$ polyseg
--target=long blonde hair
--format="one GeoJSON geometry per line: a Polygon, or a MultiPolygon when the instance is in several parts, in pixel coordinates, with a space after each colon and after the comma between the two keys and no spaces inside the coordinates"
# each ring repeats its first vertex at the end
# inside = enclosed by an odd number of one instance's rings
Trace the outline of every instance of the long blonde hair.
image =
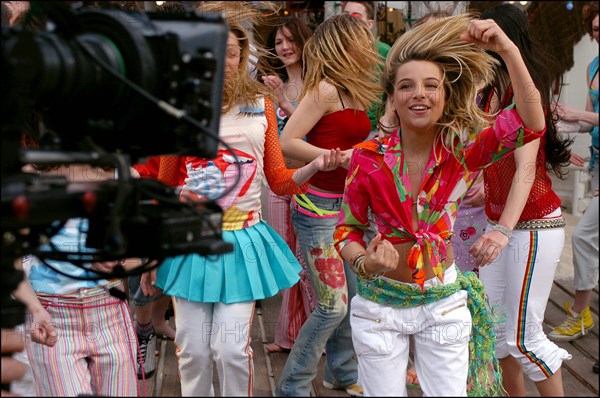
{"type": "MultiPolygon", "coordinates": [[[[249,72],[249,66],[256,68],[260,72],[262,66],[250,59],[253,54],[257,60],[265,51],[258,43],[252,42],[253,49],[250,48],[250,40],[246,29],[241,25],[246,23],[252,26],[261,22],[266,15],[249,2],[218,2],[204,2],[195,10],[199,12],[221,13],[229,27],[229,31],[235,35],[239,42],[241,50],[237,73],[231,76],[227,75],[224,80],[222,108],[223,115],[228,112],[236,105],[248,106],[257,104],[259,97],[272,96],[272,92],[264,85],[254,79],[249,72]]],[[[272,12],[277,12],[276,6],[271,6],[272,12]]],[[[266,6],[272,2],[258,2],[266,6]]]]}
{"type": "Polygon", "coordinates": [[[479,88],[493,80],[496,60],[482,48],[461,39],[460,35],[466,32],[470,19],[474,18],[474,14],[464,14],[433,20],[412,29],[400,37],[393,45],[386,59],[383,78],[383,85],[387,95],[393,95],[396,76],[399,67],[410,61],[428,61],[437,64],[443,72],[446,103],[443,114],[438,123],[439,128],[437,138],[442,140],[443,145],[455,152],[457,140],[464,144],[469,138],[469,133],[490,125],[490,116],[477,106],[477,96],[479,88]]]}
{"type": "Polygon", "coordinates": [[[375,47],[375,39],[365,23],[353,17],[346,15],[339,15],[328,19],[318,26],[313,35],[306,43],[304,50],[304,59],[303,66],[304,84],[301,97],[305,96],[310,91],[318,89],[319,83],[324,80],[342,90],[347,91],[355,104],[361,104],[364,109],[368,109],[372,103],[378,101],[382,90],[378,78],[378,66],[382,61],[375,47]]]}

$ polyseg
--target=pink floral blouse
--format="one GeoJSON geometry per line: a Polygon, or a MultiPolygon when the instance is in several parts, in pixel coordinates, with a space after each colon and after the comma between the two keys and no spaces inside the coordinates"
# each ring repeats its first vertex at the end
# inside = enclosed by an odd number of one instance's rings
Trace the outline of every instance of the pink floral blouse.
{"type": "Polygon", "coordinates": [[[473,132],[468,145],[452,153],[437,140],[425,169],[421,185],[417,191],[411,188],[408,167],[403,154],[399,129],[382,140],[373,140],[356,145],[347,177],[343,201],[334,237],[335,246],[338,252],[350,242],[358,242],[365,246],[363,235],[369,224],[368,215],[370,207],[378,233],[394,244],[415,241],[408,255],[407,262],[413,273],[413,280],[423,287],[424,279],[424,255],[428,255],[436,276],[443,281],[445,268],[446,246],[450,239],[459,204],[478,171],[526,143],[543,136],[545,129],[538,133],[525,129],[513,105],[500,112],[493,125],[478,132],[473,132]],[[412,230],[412,204],[417,205],[418,229],[412,230]]]}

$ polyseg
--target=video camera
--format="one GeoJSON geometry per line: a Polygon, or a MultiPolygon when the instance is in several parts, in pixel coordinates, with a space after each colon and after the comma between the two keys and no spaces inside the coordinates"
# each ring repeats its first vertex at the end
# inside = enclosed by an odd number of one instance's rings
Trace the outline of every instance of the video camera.
{"type": "MultiPolygon", "coordinates": [[[[6,297],[16,288],[23,276],[13,268],[15,260],[24,254],[77,263],[141,257],[157,260],[189,253],[220,254],[232,251],[232,245],[223,241],[221,231],[222,211],[215,202],[185,203],[180,201],[174,189],[155,180],[130,178],[129,166],[148,156],[171,154],[215,158],[219,145],[218,135],[228,26],[219,14],[201,14],[190,11],[180,15],[113,9],[72,9],[60,2],[31,2],[31,11],[47,18],[46,29],[36,31],[22,27],[2,27],[2,47],[1,64],[3,92],[0,116],[2,129],[2,294],[6,297]],[[113,165],[119,177],[113,181],[73,183],[62,177],[21,172],[25,164],[47,165],[70,164],[113,165]],[[89,219],[86,254],[41,249],[69,218],[89,219]],[[38,114],[37,149],[24,149],[21,136],[33,109],[38,114]]],[[[11,327],[23,321],[16,314],[9,314],[3,299],[2,327],[11,327]]]]}

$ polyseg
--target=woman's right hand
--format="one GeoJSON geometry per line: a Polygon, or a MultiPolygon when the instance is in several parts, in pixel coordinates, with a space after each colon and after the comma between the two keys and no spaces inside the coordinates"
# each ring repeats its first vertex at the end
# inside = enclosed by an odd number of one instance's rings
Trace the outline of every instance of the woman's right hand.
{"type": "Polygon", "coordinates": [[[337,169],[341,164],[342,155],[342,151],[338,148],[336,148],[324,153],[319,156],[312,162],[317,171],[331,171],[337,169]]]}
{"type": "Polygon", "coordinates": [[[275,93],[276,99],[277,104],[280,105],[283,100],[285,99],[284,86],[283,82],[279,76],[275,75],[266,75],[262,76],[262,80],[265,85],[275,93]]]}
{"type": "Polygon", "coordinates": [[[393,271],[397,268],[399,259],[399,254],[393,244],[386,240],[382,240],[381,234],[379,232],[370,242],[366,250],[366,256],[364,262],[364,270],[371,275],[383,272],[393,271]]]}
{"type": "Polygon", "coordinates": [[[51,316],[45,308],[41,307],[31,313],[33,321],[32,324],[32,328],[30,331],[31,338],[34,342],[45,345],[52,348],[56,343],[58,338],[57,336],[57,332],[52,322],[51,316]]]}
{"type": "Polygon", "coordinates": [[[571,107],[565,104],[561,103],[556,103],[555,112],[559,116],[561,120],[568,122],[575,122],[579,121],[578,112],[577,114],[577,109],[571,107]]]}

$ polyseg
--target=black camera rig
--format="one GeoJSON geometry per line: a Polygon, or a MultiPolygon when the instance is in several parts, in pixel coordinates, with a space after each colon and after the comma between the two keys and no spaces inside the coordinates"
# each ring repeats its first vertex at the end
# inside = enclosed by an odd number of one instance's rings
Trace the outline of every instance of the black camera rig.
{"type": "MultiPolygon", "coordinates": [[[[180,201],[174,189],[155,180],[130,178],[129,167],[147,156],[170,154],[215,158],[220,142],[218,135],[228,27],[220,15],[189,12],[179,15],[108,9],[72,9],[60,2],[31,2],[31,11],[48,19],[43,30],[2,27],[2,50],[1,63],[3,92],[1,112],[2,138],[2,294],[6,299],[23,277],[14,267],[14,261],[25,254],[77,264],[142,256],[160,263],[163,258],[192,253],[204,255],[225,253],[233,250],[232,245],[222,240],[221,226],[222,212],[216,202],[188,203],[180,201]],[[117,180],[75,183],[65,178],[21,171],[26,164],[47,165],[82,164],[115,166],[117,180]],[[72,218],[87,218],[89,222],[85,254],[41,249],[67,220],[72,218]],[[38,114],[35,149],[23,148],[22,139],[31,112],[38,114]]],[[[2,301],[2,327],[11,327],[23,320],[2,301]]]]}

